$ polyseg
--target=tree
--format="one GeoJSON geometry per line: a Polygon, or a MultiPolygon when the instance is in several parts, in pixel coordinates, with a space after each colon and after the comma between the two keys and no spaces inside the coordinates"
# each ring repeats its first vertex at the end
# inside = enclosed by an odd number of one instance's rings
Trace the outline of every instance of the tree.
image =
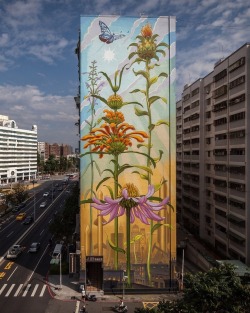
{"type": "MultiPolygon", "coordinates": [[[[151,312],[161,313],[165,312],[178,313],[245,313],[250,312],[249,306],[250,302],[250,288],[248,285],[244,285],[239,277],[235,273],[235,269],[231,264],[226,264],[210,269],[207,273],[186,274],[185,279],[185,286],[183,296],[181,299],[172,302],[166,301],[161,301],[158,305],[156,310],[151,312]]],[[[142,313],[148,311],[140,311],[136,310],[135,313],[142,313]]]]}

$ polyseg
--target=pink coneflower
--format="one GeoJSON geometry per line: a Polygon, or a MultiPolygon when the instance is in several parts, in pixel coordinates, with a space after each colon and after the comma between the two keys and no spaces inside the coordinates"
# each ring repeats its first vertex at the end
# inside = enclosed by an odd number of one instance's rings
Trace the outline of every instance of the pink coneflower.
{"type": "Polygon", "coordinates": [[[154,186],[150,185],[148,187],[148,191],[146,195],[140,196],[137,188],[132,184],[126,184],[121,193],[121,197],[114,199],[107,197],[104,198],[105,202],[101,202],[98,198],[93,198],[94,203],[91,205],[96,209],[101,211],[100,216],[106,216],[110,214],[109,220],[105,224],[109,223],[115,218],[124,215],[125,211],[130,209],[130,221],[132,224],[135,220],[135,217],[139,218],[144,224],[150,224],[148,220],[153,220],[158,222],[166,219],[157,215],[154,211],[160,211],[169,201],[169,196],[159,203],[153,202],[147,200],[155,193],[154,186]]]}

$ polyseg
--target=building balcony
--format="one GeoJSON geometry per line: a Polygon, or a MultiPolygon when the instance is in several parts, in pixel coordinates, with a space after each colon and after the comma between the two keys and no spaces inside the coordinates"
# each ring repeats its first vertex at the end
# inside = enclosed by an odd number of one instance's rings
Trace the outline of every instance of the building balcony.
{"type": "Polygon", "coordinates": [[[227,234],[215,228],[215,238],[217,236],[218,237],[226,242],[227,240],[227,234]]]}
{"type": "Polygon", "coordinates": [[[237,198],[241,198],[242,201],[244,201],[246,196],[246,191],[237,190],[230,188],[228,188],[228,191],[229,195],[239,197],[237,198]]]}
{"type": "Polygon", "coordinates": [[[244,238],[246,235],[246,231],[245,227],[238,225],[237,225],[233,223],[229,223],[229,226],[230,230],[231,230],[242,235],[244,238]]]}
{"type": "Polygon", "coordinates": [[[224,217],[220,215],[216,214],[215,217],[215,221],[221,222],[219,223],[222,224],[225,226],[227,225],[227,217],[226,216],[224,217]]]}
{"type": "Polygon", "coordinates": [[[224,147],[222,148],[227,147],[227,139],[222,139],[224,140],[215,140],[215,147],[224,147]]]}

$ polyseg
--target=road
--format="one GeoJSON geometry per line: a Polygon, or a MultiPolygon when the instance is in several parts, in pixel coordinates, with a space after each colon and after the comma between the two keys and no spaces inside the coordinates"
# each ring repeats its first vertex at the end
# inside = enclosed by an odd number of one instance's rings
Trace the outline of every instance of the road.
{"type": "MultiPolygon", "coordinates": [[[[63,209],[63,205],[65,200],[68,196],[66,189],[71,187],[67,186],[62,192],[56,190],[53,194],[53,200],[51,192],[49,197],[46,197],[47,205],[45,208],[40,208],[41,202],[45,201],[44,192],[51,190],[52,186],[60,181],[46,181],[33,191],[33,196],[27,202],[25,207],[21,211],[33,216],[35,221],[29,225],[23,225],[21,221],[16,221],[15,216],[19,213],[11,213],[3,219],[0,228],[0,236],[1,240],[0,247],[0,301],[1,313],[30,312],[42,313],[47,312],[59,312],[56,308],[61,306],[58,300],[54,300],[48,289],[45,278],[48,272],[53,247],[49,247],[49,238],[51,238],[49,231],[49,226],[53,219],[55,213],[63,209]],[[8,260],[4,258],[9,248],[15,244],[20,244],[23,248],[22,253],[14,260],[8,260]],[[29,253],[28,251],[32,242],[40,242],[40,250],[36,253],[29,253]],[[53,304],[53,311],[49,310],[53,304]]],[[[69,303],[63,307],[68,308],[70,313],[76,304],[69,303]]]]}

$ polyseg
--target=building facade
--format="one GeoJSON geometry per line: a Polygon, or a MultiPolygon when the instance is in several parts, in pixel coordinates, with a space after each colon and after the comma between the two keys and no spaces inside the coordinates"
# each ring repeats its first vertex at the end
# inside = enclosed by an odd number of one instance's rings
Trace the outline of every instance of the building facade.
{"type": "Polygon", "coordinates": [[[0,115],[0,183],[3,184],[33,179],[37,177],[37,126],[35,125],[32,126],[32,130],[26,130],[18,128],[16,123],[14,120],[10,120],[8,116],[0,115]]]}
{"type": "Polygon", "coordinates": [[[176,110],[177,160],[177,211],[178,221],[184,225],[189,231],[203,239],[217,250],[221,255],[231,259],[238,259],[250,266],[250,218],[249,207],[250,195],[249,191],[250,183],[250,135],[250,112],[249,108],[250,102],[249,92],[250,88],[250,44],[247,43],[229,56],[221,60],[214,65],[214,70],[206,76],[189,85],[185,85],[181,100],[177,102],[176,110]]]}
{"type": "Polygon", "coordinates": [[[80,216],[80,237],[81,269],[83,273],[96,287],[101,288],[106,284],[110,286],[121,283],[125,270],[127,285],[140,284],[157,288],[172,287],[172,279],[174,279],[176,256],[176,238],[175,215],[176,181],[175,102],[175,17],[160,17],[150,18],[111,16],[81,16],[80,40],[76,50],[79,62],[80,98],[76,97],[76,103],[80,108],[80,136],[82,140],[80,150],[81,157],[80,172],[81,203],[80,216]],[[154,201],[169,198],[172,205],[172,209],[166,205],[153,214],[142,207],[131,211],[131,221],[128,217],[129,208],[119,210],[115,208],[104,214],[89,202],[95,197],[99,199],[118,198],[122,195],[123,187],[130,192],[135,191],[137,196],[144,195],[154,194],[154,201]]]}

